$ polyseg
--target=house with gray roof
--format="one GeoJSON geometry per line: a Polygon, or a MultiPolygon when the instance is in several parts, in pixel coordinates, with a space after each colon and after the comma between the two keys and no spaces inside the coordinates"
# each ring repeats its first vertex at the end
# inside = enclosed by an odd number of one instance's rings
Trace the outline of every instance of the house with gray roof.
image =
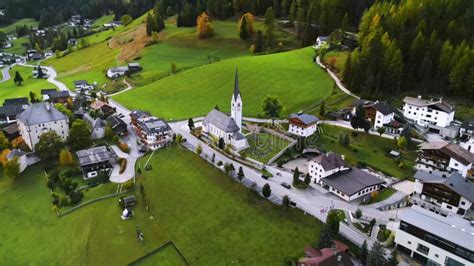
{"type": "Polygon", "coordinates": [[[451,212],[463,216],[468,212],[473,205],[474,199],[474,182],[466,179],[458,173],[455,173],[447,178],[443,178],[423,171],[417,171],[415,175],[415,183],[414,187],[415,197],[419,197],[421,200],[431,203],[426,205],[427,207],[432,208],[431,204],[436,206],[441,210],[451,212]]]}
{"type": "Polygon", "coordinates": [[[19,114],[24,110],[22,106],[20,105],[7,105],[5,106],[1,106],[0,109],[0,124],[8,124],[16,122],[16,116],[19,114]]]}
{"type": "Polygon", "coordinates": [[[395,243],[398,251],[416,259],[424,265],[474,265],[474,228],[473,223],[466,220],[456,214],[450,213],[446,215],[441,215],[428,209],[425,209],[419,206],[412,206],[410,209],[404,210],[399,213],[398,217],[400,221],[399,225],[395,232],[395,243]]]}
{"type": "Polygon", "coordinates": [[[116,154],[110,149],[106,146],[101,146],[82,150],[76,152],[77,157],[81,168],[84,174],[84,179],[92,178],[97,176],[99,172],[104,172],[110,174],[111,169],[113,168],[113,164],[116,162],[117,158],[116,154]]]}
{"type": "Polygon", "coordinates": [[[473,176],[474,174],[472,170],[474,159],[474,154],[457,144],[446,141],[441,141],[439,142],[428,142],[420,144],[420,150],[417,162],[415,168],[444,178],[456,172],[460,173],[464,177],[473,176]]]}
{"type": "Polygon", "coordinates": [[[249,145],[246,138],[242,135],[242,119],[243,103],[239,86],[238,73],[236,69],[233,93],[231,99],[231,114],[230,116],[217,109],[211,110],[206,116],[202,125],[202,132],[212,138],[223,139],[225,144],[232,146],[234,150],[241,150],[247,148],[249,145]]]}
{"type": "Polygon", "coordinates": [[[315,133],[317,129],[318,123],[320,119],[313,115],[307,114],[300,112],[295,114],[291,114],[289,117],[289,127],[288,132],[292,134],[300,136],[305,137],[309,136],[315,133]]]}
{"type": "Polygon", "coordinates": [[[35,146],[38,142],[41,135],[44,133],[52,131],[56,132],[65,142],[69,135],[69,118],[55,108],[50,103],[44,102],[32,104],[17,116],[17,122],[19,131],[25,142],[32,151],[34,151],[35,146]]]}
{"type": "Polygon", "coordinates": [[[174,134],[171,128],[165,120],[154,117],[149,115],[145,112],[135,112],[130,116],[134,117],[132,121],[132,126],[135,131],[138,138],[140,142],[151,150],[155,150],[165,146],[171,142],[172,142],[174,134]]]}
{"type": "Polygon", "coordinates": [[[385,182],[384,181],[369,173],[358,168],[352,167],[349,166],[341,155],[334,153],[328,153],[317,156],[310,161],[308,167],[308,172],[310,175],[313,183],[320,185],[339,197],[347,201],[350,201],[371,193],[380,189],[385,182]]]}
{"type": "Polygon", "coordinates": [[[95,118],[95,119],[91,117],[88,113],[84,113],[83,118],[84,121],[90,126],[91,130],[91,139],[100,139],[104,138],[105,134],[105,130],[107,122],[99,117],[95,118]]]}

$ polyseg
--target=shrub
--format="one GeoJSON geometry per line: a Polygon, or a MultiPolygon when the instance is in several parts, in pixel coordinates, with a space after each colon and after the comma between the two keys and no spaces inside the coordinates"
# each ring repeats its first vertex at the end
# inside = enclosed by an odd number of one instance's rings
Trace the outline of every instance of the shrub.
{"type": "Polygon", "coordinates": [[[70,199],[70,204],[73,205],[80,203],[80,202],[84,196],[82,192],[78,191],[71,191],[68,195],[70,199]]]}
{"type": "Polygon", "coordinates": [[[134,184],[132,180],[130,180],[128,181],[123,184],[123,188],[126,190],[129,190],[133,188],[134,184]]]}
{"type": "Polygon", "coordinates": [[[355,213],[355,217],[358,219],[360,219],[362,216],[362,210],[358,209],[357,209],[355,213]]]}
{"type": "Polygon", "coordinates": [[[126,153],[129,153],[130,152],[130,148],[125,142],[121,141],[119,141],[118,146],[120,149],[122,151],[126,153]]]}
{"type": "Polygon", "coordinates": [[[121,174],[126,170],[127,164],[127,159],[123,158],[119,158],[120,169],[119,170],[119,174],[121,174]]]}
{"type": "Polygon", "coordinates": [[[222,161],[218,161],[217,166],[219,166],[219,167],[223,165],[223,162],[222,161]]]}

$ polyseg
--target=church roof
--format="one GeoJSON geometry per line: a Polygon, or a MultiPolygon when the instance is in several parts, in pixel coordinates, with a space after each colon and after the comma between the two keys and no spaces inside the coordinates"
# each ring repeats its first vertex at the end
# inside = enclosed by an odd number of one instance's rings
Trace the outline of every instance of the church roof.
{"type": "Polygon", "coordinates": [[[233,99],[236,100],[237,100],[237,99],[240,94],[239,82],[238,77],[238,70],[236,67],[235,78],[234,86],[233,99]]]}
{"type": "Polygon", "coordinates": [[[232,133],[240,131],[238,126],[235,122],[233,118],[232,118],[226,114],[216,109],[214,109],[208,113],[203,123],[205,125],[211,124],[227,133],[232,133]]]}

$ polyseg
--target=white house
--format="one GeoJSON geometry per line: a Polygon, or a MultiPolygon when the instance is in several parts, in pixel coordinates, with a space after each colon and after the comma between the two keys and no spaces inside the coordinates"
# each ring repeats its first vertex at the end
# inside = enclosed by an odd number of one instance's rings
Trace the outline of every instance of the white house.
{"type": "Polygon", "coordinates": [[[54,131],[65,141],[69,135],[69,121],[68,117],[46,102],[39,103],[34,103],[17,116],[17,122],[19,131],[25,142],[32,151],[34,151],[34,147],[39,141],[40,136],[44,133],[54,131]]]}
{"type": "Polygon", "coordinates": [[[91,138],[94,139],[100,139],[104,138],[105,135],[106,121],[100,118],[93,118],[87,113],[86,112],[83,116],[83,120],[90,126],[91,130],[91,138]]]}
{"type": "Polygon", "coordinates": [[[446,102],[441,98],[438,100],[428,99],[424,99],[420,96],[416,97],[410,97],[408,96],[404,98],[403,114],[406,118],[413,121],[418,125],[427,128],[429,128],[431,132],[437,133],[441,133],[441,129],[445,128],[450,126],[454,119],[455,111],[453,106],[446,102]]]}
{"type": "Polygon", "coordinates": [[[364,110],[366,118],[369,120],[372,125],[372,129],[376,130],[380,128],[385,128],[387,133],[396,134],[400,134],[403,129],[403,124],[396,120],[396,116],[395,109],[391,105],[386,102],[373,101],[362,99],[355,99],[352,104],[352,114],[355,115],[356,113],[356,109],[360,106],[362,106],[364,110]]]}
{"type": "Polygon", "coordinates": [[[145,145],[152,150],[156,150],[163,147],[172,142],[174,133],[171,128],[165,120],[161,119],[151,116],[147,113],[143,112],[140,113],[140,117],[136,116],[137,110],[131,114],[131,117],[136,117],[136,119],[132,119],[132,126],[135,131],[137,136],[141,143],[145,145]]]}
{"type": "Polygon", "coordinates": [[[311,160],[308,166],[308,171],[313,181],[313,183],[318,184],[327,189],[332,193],[341,198],[347,201],[351,201],[371,193],[380,189],[384,181],[366,172],[354,167],[350,167],[344,160],[342,156],[334,153],[330,153],[326,154],[320,155],[311,160]]]}
{"type": "Polygon", "coordinates": [[[459,145],[472,153],[474,153],[474,120],[470,120],[472,121],[467,121],[463,123],[460,129],[460,136],[459,145]]]}
{"type": "Polygon", "coordinates": [[[107,77],[111,79],[117,78],[123,76],[127,73],[128,69],[128,67],[126,66],[120,66],[122,67],[117,67],[109,68],[107,72],[107,77]]]}
{"type": "Polygon", "coordinates": [[[395,233],[395,243],[399,252],[401,252],[422,262],[423,265],[474,265],[474,227],[470,222],[455,214],[451,214],[443,216],[429,210],[413,205],[410,209],[402,211],[398,216],[401,221],[398,228],[395,233]]]}
{"type": "Polygon", "coordinates": [[[19,169],[20,173],[24,171],[27,167],[28,166],[27,161],[26,154],[22,151],[18,149],[14,149],[7,155],[7,159],[8,161],[13,160],[16,156],[18,159],[19,169]]]}
{"type": "Polygon", "coordinates": [[[225,144],[230,144],[235,150],[239,150],[249,147],[248,142],[241,132],[242,124],[242,119],[243,103],[239,87],[237,70],[236,69],[234,89],[231,101],[231,115],[230,117],[226,114],[216,109],[211,110],[206,116],[202,127],[202,132],[210,136],[223,139],[225,144]]]}
{"type": "Polygon", "coordinates": [[[289,117],[289,127],[288,131],[289,133],[304,137],[310,136],[316,132],[319,120],[320,119],[315,116],[311,115],[300,112],[300,113],[295,114],[291,114],[289,117]]]}
{"type": "Polygon", "coordinates": [[[422,143],[420,146],[420,153],[415,168],[444,178],[457,172],[460,173],[463,177],[472,176],[472,166],[474,162],[474,154],[457,144],[444,141],[438,142],[422,143]]]}
{"type": "Polygon", "coordinates": [[[446,178],[439,177],[422,171],[417,171],[415,175],[415,181],[414,190],[415,194],[412,198],[417,205],[426,205],[429,209],[437,209],[438,207],[440,211],[444,210],[450,212],[463,216],[469,211],[474,201],[474,183],[462,177],[458,172],[446,178]],[[424,201],[416,201],[417,196],[424,201]],[[423,202],[428,202],[431,204],[426,204],[423,202]],[[434,204],[437,208],[434,208],[434,204]]]}
{"type": "Polygon", "coordinates": [[[330,36],[318,36],[315,42],[315,44],[314,48],[319,49],[324,47],[328,45],[329,37],[330,36]]]}

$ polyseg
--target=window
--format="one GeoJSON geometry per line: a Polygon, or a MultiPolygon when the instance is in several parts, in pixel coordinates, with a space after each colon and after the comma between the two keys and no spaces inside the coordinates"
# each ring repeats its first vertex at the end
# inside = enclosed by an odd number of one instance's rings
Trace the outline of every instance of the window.
{"type": "Polygon", "coordinates": [[[421,244],[418,244],[418,246],[416,250],[421,253],[425,255],[427,255],[429,253],[429,249],[428,247],[421,244]]]}

